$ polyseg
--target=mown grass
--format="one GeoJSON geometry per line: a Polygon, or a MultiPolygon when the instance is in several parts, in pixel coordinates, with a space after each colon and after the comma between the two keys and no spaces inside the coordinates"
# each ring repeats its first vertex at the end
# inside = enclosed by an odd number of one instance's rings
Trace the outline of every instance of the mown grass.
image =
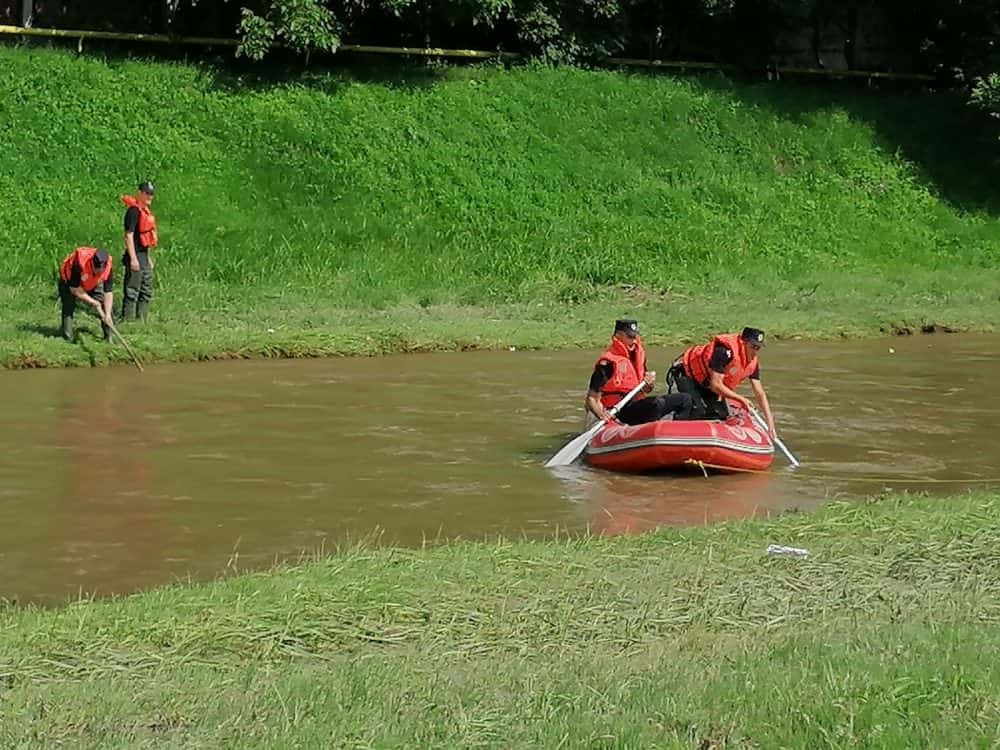
{"type": "Polygon", "coordinates": [[[717,326],[732,327],[752,318],[788,334],[870,333],[906,318],[987,330],[998,320],[998,225],[994,143],[982,144],[963,102],[946,94],[822,89],[739,83],[719,78],[681,79],[568,69],[431,68],[248,78],[216,66],[82,56],[46,49],[1,47],[0,52],[0,147],[5,167],[0,176],[5,221],[0,226],[0,310],[12,326],[3,336],[0,360],[8,365],[83,364],[104,361],[106,350],[67,345],[51,337],[58,315],[51,282],[57,262],[77,244],[121,245],[121,193],[131,191],[138,176],[156,179],[162,236],[153,326],[133,333],[148,359],[278,353],[363,353],[374,348],[351,334],[351,325],[374,326],[374,339],[443,348],[478,345],[473,332],[453,337],[465,318],[502,320],[479,335],[504,346],[539,344],[524,309],[541,305],[563,333],[540,344],[602,343],[609,319],[636,306],[622,286],[667,303],[663,336],[699,336],[717,326]],[[599,331],[576,332],[574,311],[581,304],[604,310],[599,331]],[[280,314],[286,325],[263,325],[280,314]]]}
{"type": "Polygon", "coordinates": [[[864,504],[833,504],[812,515],[796,514],[632,537],[577,539],[551,543],[463,543],[423,550],[352,548],[315,563],[190,587],[164,588],[121,600],[85,603],[53,611],[9,609],[0,615],[0,741],[4,747],[54,746],[58,741],[74,747],[865,747],[989,747],[996,743],[1000,716],[1000,671],[991,655],[1000,644],[1000,495],[977,493],[944,500],[892,495],[864,504]],[[771,542],[809,548],[806,560],[768,557],[763,550],[771,542]]]}

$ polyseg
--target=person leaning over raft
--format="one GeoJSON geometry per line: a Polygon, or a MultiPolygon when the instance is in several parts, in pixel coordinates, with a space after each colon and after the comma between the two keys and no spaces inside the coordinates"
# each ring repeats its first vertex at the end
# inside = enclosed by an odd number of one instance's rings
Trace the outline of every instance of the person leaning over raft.
{"type": "Polygon", "coordinates": [[[689,347],[677,358],[669,369],[667,378],[669,389],[689,394],[693,398],[692,418],[724,420],[730,416],[725,399],[729,398],[739,403],[749,411],[749,400],[734,391],[748,377],[757,401],[763,412],[772,437],[777,436],[767,396],[760,381],[759,353],[764,344],[764,331],[746,326],[740,334],[719,334],[706,344],[689,347]]]}
{"type": "MultiPolygon", "coordinates": [[[[646,370],[645,352],[635,319],[616,320],[612,339],[609,347],[598,359],[591,377],[586,402],[587,409],[602,422],[612,418],[608,411],[643,380],[647,383],[646,394],[655,387],[655,372],[646,370]]],[[[648,397],[641,391],[614,416],[625,424],[634,425],[660,420],[671,413],[676,420],[689,419],[692,403],[691,396],[682,393],[648,397]]]]}
{"type": "Polygon", "coordinates": [[[152,182],[146,181],[139,184],[136,196],[122,196],[122,201],[127,207],[124,219],[124,232],[125,252],[122,257],[124,271],[123,289],[122,320],[146,320],[149,306],[153,293],[153,273],[154,263],[148,251],[159,243],[155,217],[150,208],[155,191],[152,182]]]}
{"type": "Polygon", "coordinates": [[[83,302],[94,307],[102,321],[102,327],[105,340],[111,340],[111,330],[106,321],[111,320],[113,301],[113,278],[112,259],[104,249],[82,247],[77,249],[62,261],[59,272],[58,291],[62,307],[61,328],[62,336],[68,341],[73,341],[74,329],[73,318],[77,302],[83,302]]]}

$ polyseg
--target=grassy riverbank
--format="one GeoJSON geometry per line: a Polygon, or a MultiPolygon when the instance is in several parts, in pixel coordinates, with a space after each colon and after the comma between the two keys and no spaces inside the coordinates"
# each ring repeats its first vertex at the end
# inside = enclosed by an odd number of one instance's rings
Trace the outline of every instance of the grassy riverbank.
{"type": "Polygon", "coordinates": [[[77,244],[121,245],[119,196],[141,175],[156,179],[162,239],[153,321],[146,329],[125,329],[146,359],[353,353],[489,346],[565,346],[604,343],[610,318],[626,314],[641,315],[659,340],[673,342],[751,321],[784,336],[876,335],[880,329],[930,324],[989,331],[1000,319],[1000,231],[993,142],[982,142],[963,102],[948,95],[736,83],[713,77],[682,79],[564,69],[429,68],[361,73],[319,73],[260,81],[207,65],[93,58],[59,51],[1,47],[0,57],[3,172],[0,193],[6,220],[0,226],[0,312],[8,325],[0,336],[0,363],[8,366],[63,365],[126,361],[124,352],[90,340],[72,346],[54,338],[58,313],[51,281],[58,261],[77,244]],[[152,92],[151,107],[136,92],[152,92]]]}
{"type": "MultiPolygon", "coordinates": [[[[919,297],[899,301],[890,312],[876,307],[854,289],[843,289],[809,305],[789,293],[787,307],[761,309],[753,297],[733,302],[723,309],[711,298],[609,293],[603,299],[572,305],[564,303],[519,303],[491,306],[438,305],[428,308],[412,306],[365,310],[313,307],[317,301],[301,297],[257,300],[251,309],[246,300],[220,301],[218,309],[185,308],[176,302],[164,302],[163,318],[142,327],[122,325],[121,330],[145,361],[188,361],[222,358],[371,355],[399,352],[471,349],[596,347],[607,342],[614,317],[638,316],[642,323],[647,344],[674,345],[693,342],[718,330],[738,329],[747,322],[763,327],[772,337],[826,339],[955,330],[996,330],[993,321],[1000,318],[1000,309],[986,298],[987,290],[967,300],[938,299],[930,305],[919,297]]],[[[39,305],[16,303],[9,319],[17,331],[0,339],[0,361],[11,367],[70,366],[131,362],[124,348],[101,343],[96,318],[78,324],[79,344],[69,345],[56,337],[55,322],[38,325],[39,305]]]]}
{"type": "Polygon", "coordinates": [[[542,543],[457,544],[428,550],[352,550],[313,564],[198,586],[160,589],[131,598],[43,611],[7,610],[0,617],[0,745],[18,746],[129,747],[812,747],[984,747],[995,741],[1000,714],[1000,670],[990,655],[1000,646],[1000,524],[1000,495],[981,493],[941,500],[891,496],[860,505],[833,504],[816,513],[661,532],[640,537],[542,543]],[[763,550],[771,542],[807,547],[808,560],[768,557],[763,550]]]}

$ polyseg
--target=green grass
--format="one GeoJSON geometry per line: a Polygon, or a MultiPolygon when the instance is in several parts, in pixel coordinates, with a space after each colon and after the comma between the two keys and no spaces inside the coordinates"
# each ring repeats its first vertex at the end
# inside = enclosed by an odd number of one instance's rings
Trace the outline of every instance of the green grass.
{"type": "MultiPolygon", "coordinates": [[[[653,344],[687,340],[752,321],[780,337],[858,335],[933,325],[991,330],[1000,318],[995,143],[981,144],[961,102],[947,95],[786,87],[562,69],[436,68],[385,73],[322,73],[260,81],[207,65],[80,57],[59,51],[0,47],[1,246],[0,361],[7,366],[104,364],[127,356],[84,335],[77,346],[51,338],[57,316],[52,280],[56,263],[77,244],[121,245],[121,194],[143,176],[157,180],[162,245],[153,322],[124,330],[146,360],[338,354],[472,347],[597,345],[606,339],[610,318],[638,314],[653,344]]],[[[891,496],[869,504],[830,504],[817,513],[622,538],[536,543],[455,544],[427,550],[351,549],[307,565],[50,610],[0,609],[0,747],[606,747],[610,748],[991,747],[1000,735],[1000,674],[991,656],[1000,648],[1000,495],[979,493],[945,500],[891,496]],[[770,541],[808,547],[809,560],[769,558],[762,551],[770,541]]]]}
{"type": "Polygon", "coordinates": [[[2,47],[0,51],[0,149],[5,154],[0,194],[6,220],[0,226],[0,311],[10,326],[0,338],[0,361],[9,366],[125,361],[125,352],[96,345],[71,346],[51,337],[58,319],[52,279],[58,261],[77,244],[121,248],[121,193],[131,191],[138,176],[156,179],[162,239],[153,325],[131,334],[147,359],[240,355],[362,353],[374,350],[475,346],[600,344],[614,315],[636,311],[660,324],[665,338],[694,337],[752,319],[786,335],[871,334],[889,325],[936,324],[991,330],[1000,317],[995,143],[982,143],[964,103],[950,95],[808,88],[564,69],[431,68],[250,78],[215,66],[80,56],[55,50],[2,47]],[[541,340],[527,311],[540,307],[563,334],[541,340]],[[581,317],[598,325],[584,332],[573,327],[581,317]],[[463,321],[499,320],[474,330],[463,321]]]}
{"type": "Polygon", "coordinates": [[[1000,494],[977,493],[943,499],[891,495],[863,504],[831,504],[818,512],[621,538],[572,539],[546,543],[462,543],[422,550],[353,548],[318,562],[201,585],[163,588],[125,599],[75,604],[58,610],[10,609],[0,615],[0,744],[5,747],[442,747],[775,748],[992,747],[1000,724],[1000,669],[991,655],[1000,647],[1000,494]],[[809,548],[807,560],[768,557],[763,550],[771,542],[809,548]]]}

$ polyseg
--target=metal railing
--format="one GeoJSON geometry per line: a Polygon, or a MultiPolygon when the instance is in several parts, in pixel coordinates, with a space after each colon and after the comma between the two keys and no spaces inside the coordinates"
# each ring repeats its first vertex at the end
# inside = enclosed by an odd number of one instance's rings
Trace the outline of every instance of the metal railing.
{"type": "MultiPolygon", "coordinates": [[[[0,35],[70,39],[78,39],[78,49],[82,50],[83,41],[87,39],[114,40],[150,43],[235,47],[240,43],[238,39],[206,37],[177,37],[164,34],[151,34],[42,28],[27,26],[0,25],[0,35]]],[[[500,51],[385,46],[347,44],[339,46],[337,52],[346,52],[450,58],[481,59],[519,59],[523,57],[520,53],[500,51]]],[[[935,82],[938,78],[926,74],[847,70],[834,70],[777,66],[768,66],[766,71],[770,77],[779,78],[784,75],[840,79],[847,78],[872,80],[877,79],[918,82],[935,82]]],[[[733,70],[736,66],[706,62],[649,60],[635,58],[609,57],[603,60],[604,64],[613,66],[657,68],[679,70],[733,70]]]]}

